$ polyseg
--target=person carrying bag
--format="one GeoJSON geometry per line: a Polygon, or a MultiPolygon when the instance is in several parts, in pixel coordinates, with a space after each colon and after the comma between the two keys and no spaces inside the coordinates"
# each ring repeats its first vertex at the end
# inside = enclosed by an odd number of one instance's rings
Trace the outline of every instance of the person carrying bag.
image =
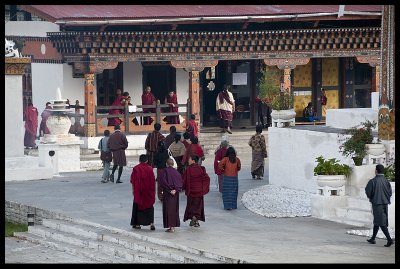
{"type": "Polygon", "coordinates": [[[112,160],[112,153],[108,147],[108,140],[110,135],[110,131],[105,129],[104,133],[104,137],[99,141],[98,149],[100,150],[100,159],[102,160],[103,164],[103,173],[101,182],[106,184],[109,180],[110,173],[109,172],[110,164],[112,160]]]}

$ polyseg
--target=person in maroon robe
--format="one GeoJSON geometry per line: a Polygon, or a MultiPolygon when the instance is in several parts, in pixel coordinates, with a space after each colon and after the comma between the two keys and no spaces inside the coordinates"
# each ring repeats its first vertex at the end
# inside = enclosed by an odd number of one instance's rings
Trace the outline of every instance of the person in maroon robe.
{"type": "Polygon", "coordinates": [[[191,114],[190,119],[187,123],[186,130],[190,135],[190,137],[198,137],[198,128],[197,124],[195,120],[195,115],[193,114],[191,114]]]}
{"type": "MultiPolygon", "coordinates": [[[[148,86],[145,88],[145,92],[142,95],[142,105],[154,105],[156,104],[156,100],[155,96],[151,92],[151,88],[152,87],[148,86]]],[[[151,117],[147,116],[144,117],[143,118],[143,124],[146,125],[150,125],[153,121],[153,120],[151,117]]],[[[143,108],[143,112],[146,113],[155,113],[155,108],[143,108]]]]}
{"type": "Polygon", "coordinates": [[[188,161],[189,165],[186,169],[183,175],[183,188],[187,197],[187,203],[184,215],[184,221],[191,219],[189,226],[200,227],[199,220],[205,222],[204,203],[204,195],[208,193],[210,184],[210,178],[206,171],[205,167],[198,165],[199,156],[194,155],[190,156],[188,161]]]}
{"type": "Polygon", "coordinates": [[[38,119],[38,111],[36,107],[35,108],[30,100],[23,114],[23,118],[25,122],[24,146],[27,148],[34,148],[36,147],[35,140],[37,135],[38,119]]]}
{"type": "Polygon", "coordinates": [[[189,144],[187,148],[184,156],[181,163],[187,166],[188,165],[188,161],[190,157],[190,156],[195,155],[199,157],[199,162],[197,162],[201,165],[202,162],[205,158],[204,152],[201,146],[199,145],[197,137],[191,137],[190,139],[191,143],[189,144]]]}
{"type": "Polygon", "coordinates": [[[138,158],[140,163],[133,168],[130,181],[132,185],[134,200],[133,198],[133,203],[131,221],[131,226],[136,229],[140,229],[142,227],[139,225],[150,225],[150,230],[155,230],[154,221],[154,214],[155,192],[155,178],[152,167],[147,164],[147,155],[143,154],[138,158]]]}
{"type": "Polygon", "coordinates": [[[153,166],[153,161],[155,153],[158,151],[158,145],[159,141],[161,141],[165,140],[165,137],[160,133],[161,126],[159,123],[155,123],[157,124],[154,124],[154,131],[148,134],[148,135],[145,142],[145,147],[148,157],[148,161],[149,165],[153,166]]]}
{"type": "Polygon", "coordinates": [[[47,120],[51,113],[48,109],[51,109],[51,103],[49,102],[47,102],[45,106],[45,110],[41,113],[41,121],[39,129],[39,136],[44,136],[44,134],[48,134],[50,133],[47,127],[47,120]]]}
{"type": "Polygon", "coordinates": [[[128,142],[126,137],[124,133],[122,133],[120,129],[120,125],[116,125],[115,127],[114,125],[115,133],[111,134],[108,140],[108,147],[111,151],[113,156],[113,165],[112,172],[110,176],[110,181],[114,183],[114,174],[118,166],[119,166],[117,183],[124,183],[120,180],[122,173],[123,169],[124,168],[122,167],[127,165],[126,155],[125,154],[125,150],[128,146],[128,142]]]}
{"type": "MultiPolygon", "coordinates": [[[[170,91],[167,97],[165,97],[165,101],[164,103],[169,105],[170,107],[166,109],[166,112],[178,112],[178,103],[177,96],[174,91],[170,91]]],[[[179,116],[168,116],[167,115],[166,120],[168,124],[180,124],[179,116]]]]}
{"type": "Polygon", "coordinates": [[[214,171],[215,173],[218,177],[218,189],[220,193],[222,193],[223,175],[223,171],[219,168],[219,164],[221,160],[225,157],[226,152],[229,146],[229,142],[225,139],[223,139],[219,147],[215,152],[214,165],[214,171]]]}
{"type": "Polygon", "coordinates": [[[177,170],[173,168],[173,162],[170,158],[167,161],[167,166],[159,176],[158,178],[160,186],[163,190],[163,206],[162,204],[163,222],[164,228],[168,228],[165,232],[174,232],[176,227],[180,227],[179,208],[179,192],[182,191],[182,186],[183,184],[181,174],[177,170]]]}
{"type": "MultiPolygon", "coordinates": [[[[124,97],[122,94],[122,90],[118,89],[116,91],[116,97],[111,106],[122,106],[124,97]]],[[[122,121],[121,119],[117,117],[112,117],[114,118],[108,118],[108,126],[114,126],[119,125],[123,122],[122,121]]],[[[114,115],[123,114],[125,110],[121,109],[110,109],[109,111],[109,115],[114,115]]]]}
{"type": "Polygon", "coordinates": [[[166,148],[168,149],[170,145],[174,142],[176,134],[177,134],[177,131],[175,126],[170,126],[170,134],[167,135],[164,142],[166,148]]]}

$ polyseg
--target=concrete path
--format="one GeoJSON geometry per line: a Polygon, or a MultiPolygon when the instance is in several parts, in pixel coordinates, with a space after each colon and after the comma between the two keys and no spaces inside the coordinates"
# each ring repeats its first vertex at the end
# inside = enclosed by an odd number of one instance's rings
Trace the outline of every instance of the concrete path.
{"type": "MultiPolygon", "coordinates": [[[[212,185],[210,193],[205,197],[205,205],[206,223],[200,222],[201,228],[190,227],[188,222],[181,222],[181,227],[174,233],[165,233],[162,224],[161,202],[156,201],[155,208],[155,219],[156,231],[150,231],[148,226],[134,232],[226,256],[241,259],[254,263],[395,263],[395,245],[389,248],[383,247],[387,240],[378,240],[376,245],[367,244],[365,237],[346,234],[347,230],[355,228],[351,226],[309,217],[285,218],[266,218],[251,212],[244,207],[240,200],[245,191],[268,184],[268,179],[260,180],[252,180],[250,174],[250,164],[251,156],[242,156],[238,153],[243,165],[240,175],[238,209],[231,211],[223,211],[222,198],[216,187],[216,179],[212,167],[213,159],[209,155],[204,163],[212,179],[212,185]]],[[[49,180],[18,182],[5,182],[5,199],[31,205],[65,214],[74,218],[79,218],[105,225],[131,231],[130,222],[132,203],[132,190],[129,181],[131,170],[125,169],[122,178],[123,184],[100,183],[101,171],[69,173],[64,173],[59,177],[49,180]]],[[[186,195],[180,194],[180,215],[182,220],[186,202],[186,195]]]]}

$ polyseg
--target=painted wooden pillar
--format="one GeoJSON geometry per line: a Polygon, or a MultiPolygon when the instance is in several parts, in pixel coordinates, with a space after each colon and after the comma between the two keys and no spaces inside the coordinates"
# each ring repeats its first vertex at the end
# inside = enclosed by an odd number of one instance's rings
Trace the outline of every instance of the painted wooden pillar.
{"type": "Polygon", "coordinates": [[[191,101],[191,113],[196,115],[196,121],[199,127],[200,121],[200,106],[199,102],[200,98],[199,93],[200,88],[199,75],[200,71],[190,71],[189,74],[189,98],[191,101]]]}
{"type": "Polygon", "coordinates": [[[95,101],[95,92],[96,90],[94,84],[94,74],[90,73],[91,74],[86,74],[84,75],[85,79],[85,84],[84,88],[85,92],[84,97],[85,105],[84,103],[85,111],[84,122],[85,120],[84,128],[84,132],[86,137],[95,137],[96,135],[96,131],[95,106],[96,102],[95,101]]]}
{"type": "Polygon", "coordinates": [[[383,5],[381,40],[381,68],[380,73],[381,83],[379,89],[379,100],[378,133],[378,137],[383,140],[395,140],[395,94],[394,96],[395,83],[394,79],[395,75],[395,54],[394,56],[395,34],[395,5],[383,5]]]}
{"type": "Polygon", "coordinates": [[[286,93],[290,93],[291,91],[291,75],[292,69],[290,68],[284,68],[282,73],[283,77],[283,86],[284,90],[286,93]]]}
{"type": "Polygon", "coordinates": [[[380,74],[380,66],[378,65],[372,68],[372,82],[371,80],[372,86],[372,91],[375,92],[379,92],[379,88],[380,74]]]}

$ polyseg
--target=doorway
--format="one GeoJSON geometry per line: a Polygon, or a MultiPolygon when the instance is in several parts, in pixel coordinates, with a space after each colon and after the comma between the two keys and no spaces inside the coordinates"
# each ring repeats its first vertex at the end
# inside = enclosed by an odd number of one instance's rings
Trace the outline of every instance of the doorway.
{"type": "MultiPolygon", "coordinates": [[[[97,106],[110,106],[113,102],[115,98],[116,93],[116,89],[121,89],[122,93],[124,91],[123,86],[123,64],[121,61],[115,69],[106,69],[100,74],[96,74],[97,92],[97,106]]],[[[97,111],[100,113],[107,113],[107,110],[103,111],[97,111]]]]}
{"type": "Polygon", "coordinates": [[[143,90],[146,86],[150,86],[154,95],[163,105],[165,98],[170,90],[176,91],[176,69],[172,67],[166,62],[142,62],[143,70],[142,75],[143,73],[143,90]]]}

